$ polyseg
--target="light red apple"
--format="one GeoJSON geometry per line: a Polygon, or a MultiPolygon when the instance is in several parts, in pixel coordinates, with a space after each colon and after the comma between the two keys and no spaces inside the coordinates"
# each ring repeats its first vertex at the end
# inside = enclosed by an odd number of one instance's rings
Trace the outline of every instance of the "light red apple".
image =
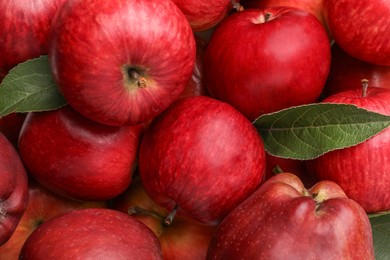
{"type": "Polygon", "coordinates": [[[265,165],[265,152],[262,139],[249,120],[229,104],[206,96],[195,96],[178,100],[153,121],[146,130],[141,140],[139,156],[139,170],[143,186],[152,199],[170,211],[177,211],[177,214],[187,216],[206,224],[217,223],[259,186],[264,177],[265,165]]]}
{"type": "Polygon", "coordinates": [[[150,1],[122,0],[105,1],[88,0],[84,1],[67,1],[59,10],[53,21],[49,47],[49,59],[53,72],[55,81],[64,97],[73,108],[86,117],[104,124],[119,126],[126,125],[135,125],[149,121],[168,107],[182,93],[192,74],[195,62],[196,50],[193,32],[185,16],[172,1],[148,0],[150,1]]]}
{"type": "Polygon", "coordinates": [[[388,40],[390,36],[390,28],[388,25],[390,22],[390,2],[386,1],[378,0],[363,1],[359,0],[323,0],[323,7],[324,17],[333,38],[340,47],[350,55],[363,61],[380,65],[390,65],[390,43],[388,40]]]}
{"type": "Polygon", "coordinates": [[[112,208],[130,214],[135,218],[147,225],[156,235],[159,239],[161,244],[163,257],[164,259],[177,260],[182,259],[201,260],[205,259],[207,251],[211,238],[218,225],[206,225],[185,217],[179,216],[175,217],[171,225],[165,225],[165,218],[169,215],[169,211],[152,200],[143,187],[138,175],[128,189],[112,201],[112,208]]]}
{"type": "Polygon", "coordinates": [[[30,234],[43,223],[52,218],[77,209],[88,208],[103,208],[107,207],[107,202],[103,201],[97,202],[89,202],[70,200],[51,192],[32,179],[30,179],[28,188],[29,192],[29,200],[24,214],[10,239],[4,245],[0,246],[0,259],[17,260],[21,249],[24,243],[30,234]]]}
{"type": "Polygon", "coordinates": [[[329,181],[322,181],[307,189],[296,175],[289,173],[280,173],[268,180],[251,196],[234,209],[223,221],[216,232],[210,245],[207,259],[328,259],[374,259],[374,252],[371,227],[368,217],[362,207],[352,199],[348,198],[340,187],[336,183],[329,181]]]}
{"type": "MultiPolygon", "coordinates": [[[[309,170],[318,180],[331,180],[339,184],[348,196],[356,201],[369,213],[374,213],[382,211],[390,210],[390,195],[389,191],[390,183],[390,159],[388,155],[390,152],[390,128],[387,128],[378,134],[358,145],[329,152],[313,160],[307,162],[307,166],[309,170]]],[[[390,89],[369,87],[363,94],[362,89],[348,90],[329,96],[322,102],[335,103],[352,104],[364,109],[386,115],[390,115],[390,89]]]]}
{"type": "Polygon", "coordinates": [[[20,157],[12,143],[0,132],[0,208],[0,246],[9,240],[16,228],[26,209],[28,200],[28,186],[27,173],[22,162],[20,157]]]}
{"type": "Polygon", "coordinates": [[[261,9],[248,9],[232,14],[221,22],[212,35],[205,52],[203,68],[205,84],[211,96],[229,103],[245,115],[251,121],[255,120],[258,116],[292,106],[306,104],[316,101],[322,91],[329,72],[330,60],[330,46],[327,34],[324,28],[315,16],[305,11],[289,7],[276,7],[261,9]]]}
{"type": "Polygon", "coordinates": [[[20,134],[19,143],[19,153],[29,173],[43,185],[52,191],[65,197],[82,200],[106,200],[117,196],[127,188],[131,181],[136,162],[142,126],[128,126],[118,127],[101,124],[84,117],[68,105],[57,110],[38,112],[30,112],[26,118],[20,134]]]}
{"type": "Polygon", "coordinates": [[[21,250],[20,259],[28,259],[32,260],[45,259],[130,259],[149,260],[162,259],[161,247],[157,238],[151,230],[141,222],[122,212],[110,209],[94,208],[74,210],[46,221],[41,225],[28,237],[21,250]]]}

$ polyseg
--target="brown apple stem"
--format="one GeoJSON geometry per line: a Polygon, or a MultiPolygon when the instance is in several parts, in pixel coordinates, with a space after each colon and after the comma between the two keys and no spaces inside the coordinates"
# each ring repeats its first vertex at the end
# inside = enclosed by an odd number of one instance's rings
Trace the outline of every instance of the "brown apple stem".
{"type": "Polygon", "coordinates": [[[166,218],[165,217],[164,224],[168,226],[171,225],[176,214],[178,209],[178,205],[175,205],[175,206],[166,218]]]}
{"type": "Polygon", "coordinates": [[[266,12],[264,18],[264,22],[268,22],[270,19],[272,15],[271,13],[266,12]]]}
{"type": "Polygon", "coordinates": [[[367,95],[368,84],[369,80],[365,79],[363,79],[361,80],[362,86],[362,97],[366,97],[367,95]]]}
{"type": "Polygon", "coordinates": [[[277,165],[273,168],[272,172],[276,174],[279,174],[284,172],[282,168],[278,165],[277,165]]]}
{"type": "Polygon", "coordinates": [[[231,0],[231,3],[234,9],[238,12],[240,12],[244,10],[243,6],[238,2],[234,0],[231,0]]]}
{"type": "Polygon", "coordinates": [[[136,206],[134,207],[130,207],[128,210],[128,214],[131,215],[138,215],[151,216],[161,220],[163,220],[163,217],[155,213],[145,209],[136,206]]]}

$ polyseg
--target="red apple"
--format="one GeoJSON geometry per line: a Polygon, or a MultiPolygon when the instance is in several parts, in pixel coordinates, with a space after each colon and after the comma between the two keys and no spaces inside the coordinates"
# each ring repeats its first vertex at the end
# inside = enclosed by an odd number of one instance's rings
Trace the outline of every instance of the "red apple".
{"type": "Polygon", "coordinates": [[[28,198],[28,189],[27,174],[20,157],[14,147],[6,137],[0,132],[0,209],[0,246],[9,240],[16,228],[27,206],[28,198]]]}
{"type": "MultiPolygon", "coordinates": [[[[329,152],[316,159],[307,162],[309,170],[318,180],[331,180],[339,184],[350,198],[356,201],[369,213],[374,213],[387,210],[390,210],[390,195],[389,191],[390,183],[390,163],[388,155],[390,152],[390,128],[388,128],[366,141],[355,146],[329,152]]],[[[369,87],[364,95],[361,89],[343,91],[327,98],[322,102],[352,104],[368,110],[386,115],[390,115],[390,90],[383,88],[373,88],[369,87]]]]}
{"type": "Polygon", "coordinates": [[[314,102],[321,93],[328,75],[330,63],[330,46],[327,34],[319,21],[311,13],[288,7],[277,7],[264,9],[248,9],[233,14],[226,18],[215,30],[206,49],[204,57],[204,78],[206,86],[211,96],[231,104],[251,120],[255,120],[258,116],[292,106],[314,102]]]}
{"type": "Polygon", "coordinates": [[[361,84],[361,80],[365,79],[369,80],[370,87],[377,87],[390,88],[390,67],[388,66],[377,65],[357,59],[349,55],[336,44],[333,44],[331,50],[331,65],[330,70],[326,84],[324,88],[324,96],[328,96],[342,91],[360,88],[361,84]]]}
{"type": "Polygon", "coordinates": [[[103,201],[99,202],[87,202],[71,200],[65,198],[49,191],[31,178],[29,181],[29,198],[27,208],[13,234],[11,238],[5,244],[0,247],[0,259],[17,260],[20,251],[24,243],[30,234],[43,223],[52,218],[77,209],[88,208],[95,208],[99,207],[103,208],[107,207],[107,203],[103,201]]]}
{"type": "Polygon", "coordinates": [[[162,259],[161,247],[157,238],[151,230],[142,223],[126,214],[115,210],[107,209],[102,209],[90,208],[86,209],[74,210],[46,221],[33,232],[26,241],[21,250],[20,259],[36,260],[42,259],[141,259],[149,260],[158,259],[162,259]]]}
{"type": "Polygon", "coordinates": [[[65,98],[73,108],[85,116],[101,123],[118,126],[125,125],[133,125],[149,121],[164,110],[175,100],[179,97],[191,77],[194,66],[196,53],[194,35],[186,18],[177,6],[171,1],[148,0],[150,1],[122,0],[105,1],[88,0],[84,1],[67,1],[59,10],[53,21],[49,49],[49,58],[53,71],[55,80],[65,98]]]}
{"type": "Polygon", "coordinates": [[[10,69],[19,63],[48,53],[48,37],[52,19],[60,6],[66,1],[64,0],[37,0],[31,1],[17,0],[11,1],[0,1],[0,45],[1,49],[0,70],[0,79],[6,75],[10,69]]]}
{"type": "Polygon", "coordinates": [[[180,9],[184,14],[188,20],[194,32],[205,31],[212,28],[225,18],[228,14],[233,8],[231,0],[215,0],[211,2],[199,0],[172,0],[180,9]]]}
{"type": "Polygon", "coordinates": [[[323,7],[324,17],[330,31],[336,43],[350,55],[363,61],[380,65],[390,65],[390,43],[388,40],[390,36],[390,28],[388,25],[390,22],[390,2],[379,0],[372,0],[368,2],[359,0],[323,0],[323,7]]]}
{"type": "Polygon", "coordinates": [[[17,146],[19,134],[24,121],[26,116],[26,113],[12,113],[0,118],[0,130],[15,147],[17,146]]]}
{"type": "Polygon", "coordinates": [[[257,188],[263,179],[265,167],[265,153],[262,140],[251,122],[229,104],[206,96],[196,96],[178,100],[159,116],[155,119],[145,132],[141,141],[139,156],[139,168],[141,179],[145,189],[154,201],[170,210],[177,210],[177,214],[191,217],[203,223],[217,223],[257,188]]]}
{"type": "Polygon", "coordinates": [[[117,196],[127,188],[131,180],[136,161],[141,130],[141,126],[130,126],[116,127],[101,124],[83,117],[69,106],[66,106],[57,110],[42,112],[30,112],[27,116],[21,131],[19,141],[19,149],[20,155],[29,173],[43,185],[55,193],[71,198],[83,200],[105,200],[117,196]]]}
{"type": "Polygon", "coordinates": [[[112,208],[130,214],[135,218],[147,225],[156,235],[160,241],[162,249],[163,258],[172,260],[177,259],[182,259],[201,260],[205,259],[208,247],[212,236],[216,229],[217,225],[206,225],[185,217],[177,216],[170,226],[165,224],[165,218],[170,214],[167,210],[153,201],[145,191],[139,178],[136,178],[127,190],[118,197],[113,200],[112,204],[112,208]]]}
{"type": "Polygon", "coordinates": [[[233,210],[223,221],[216,232],[210,245],[207,259],[367,259],[374,259],[374,252],[370,222],[365,212],[360,205],[353,200],[348,198],[343,191],[336,183],[329,181],[319,182],[307,190],[298,177],[290,173],[281,173],[268,180],[250,197],[233,210]]]}

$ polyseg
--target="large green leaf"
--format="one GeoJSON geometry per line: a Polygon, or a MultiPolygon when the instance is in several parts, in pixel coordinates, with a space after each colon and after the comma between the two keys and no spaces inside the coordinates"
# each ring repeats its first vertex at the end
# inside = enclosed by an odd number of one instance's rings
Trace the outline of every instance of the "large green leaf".
{"type": "Polygon", "coordinates": [[[372,229],[374,245],[375,252],[375,256],[376,260],[386,260],[390,259],[390,213],[386,213],[388,214],[381,214],[373,216],[370,217],[370,220],[372,229]]]}
{"type": "Polygon", "coordinates": [[[51,70],[47,56],[41,56],[41,57],[29,60],[14,67],[3,80],[0,85],[0,117],[2,117],[13,112],[45,111],[60,108],[67,103],[59,91],[53,79],[51,70]]]}
{"type": "Polygon", "coordinates": [[[263,115],[254,121],[254,124],[263,139],[265,144],[265,148],[270,154],[281,157],[305,160],[313,159],[327,152],[355,145],[364,141],[378,133],[390,125],[390,117],[358,108],[354,105],[340,104],[318,103],[293,107],[273,113],[263,115]]]}

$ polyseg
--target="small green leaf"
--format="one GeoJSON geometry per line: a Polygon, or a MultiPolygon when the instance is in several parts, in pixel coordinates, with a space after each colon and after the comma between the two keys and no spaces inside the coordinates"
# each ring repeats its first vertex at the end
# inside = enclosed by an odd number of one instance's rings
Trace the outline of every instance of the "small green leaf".
{"type": "Polygon", "coordinates": [[[66,105],[66,101],[58,89],[53,79],[51,69],[48,60],[47,55],[32,59],[22,63],[14,67],[3,80],[0,85],[0,117],[2,117],[13,112],[47,111],[56,109],[66,105]]]}
{"type": "Polygon", "coordinates": [[[372,229],[374,246],[375,254],[375,259],[378,260],[386,260],[390,259],[390,247],[389,249],[390,243],[390,214],[388,213],[386,214],[381,214],[374,216],[372,216],[368,219],[370,219],[372,229]]]}
{"type": "Polygon", "coordinates": [[[334,150],[356,145],[368,139],[381,131],[390,125],[390,116],[386,116],[359,108],[353,105],[341,104],[319,103],[293,107],[273,113],[263,115],[254,121],[254,125],[262,137],[264,142],[266,151],[274,156],[304,160],[313,159],[327,152],[334,150]]]}

